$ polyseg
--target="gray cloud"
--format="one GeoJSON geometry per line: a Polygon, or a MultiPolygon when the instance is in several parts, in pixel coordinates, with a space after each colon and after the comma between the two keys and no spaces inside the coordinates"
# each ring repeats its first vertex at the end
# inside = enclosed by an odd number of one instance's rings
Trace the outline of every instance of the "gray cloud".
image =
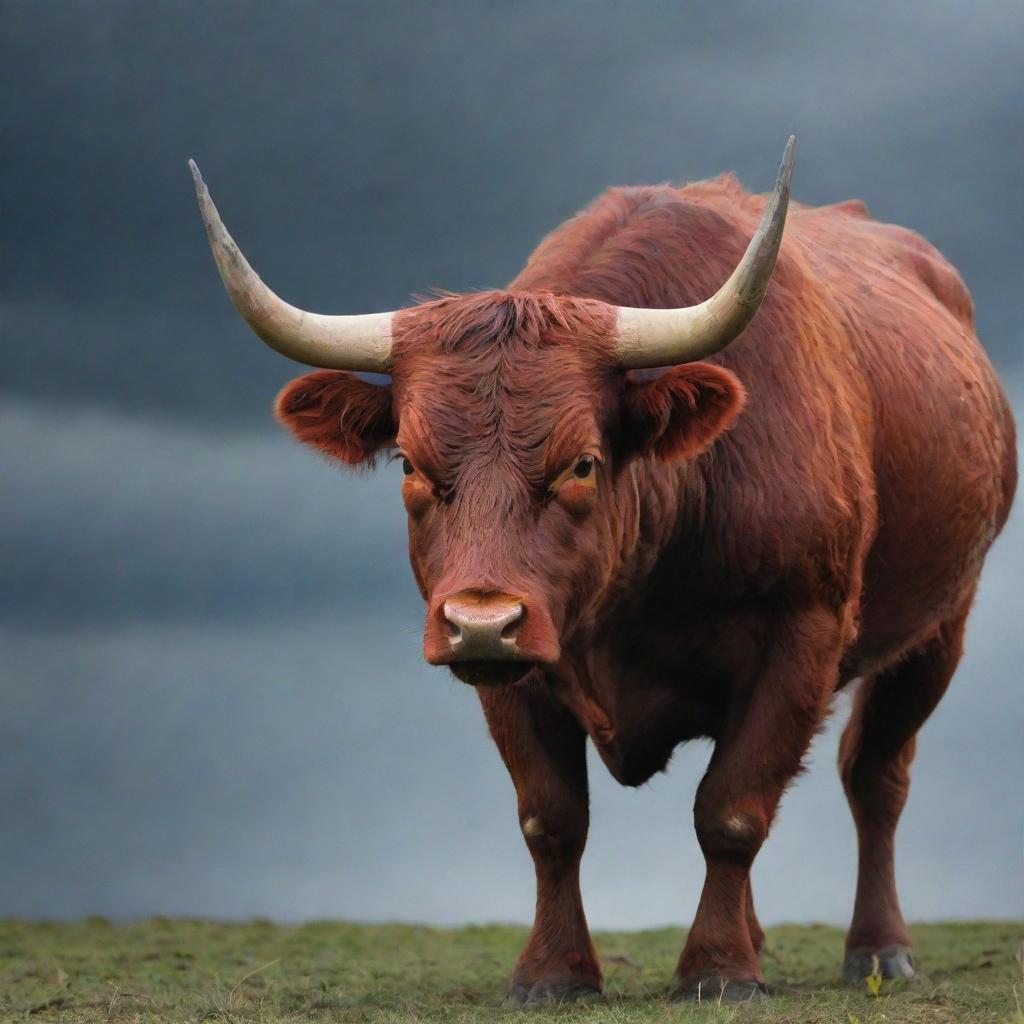
{"type": "Polygon", "coordinates": [[[169,618],[192,620],[293,617],[333,604],[362,611],[418,599],[410,578],[403,543],[405,520],[396,468],[389,466],[371,474],[348,474],[292,441],[286,434],[214,433],[166,421],[156,423],[97,410],[68,409],[53,403],[0,405],[0,472],[14,496],[0,508],[0,558],[4,567],[0,606],[7,621],[76,623],[169,618]]]}
{"type": "MultiPolygon", "coordinates": [[[[485,732],[474,694],[419,661],[417,640],[376,617],[320,616],[304,622],[251,627],[176,625],[2,635],[6,664],[20,684],[2,695],[8,717],[1,732],[0,838],[4,869],[0,900],[5,914],[75,916],[96,911],[124,917],[153,912],[232,916],[397,918],[442,923],[487,919],[527,920],[532,904],[530,863],[517,831],[513,790],[485,732]]],[[[976,619],[1000,625],[998,643],[984,649],[977,629],[957,683],[922,736],[914,789],[900,832],[900,881],[905,911],[914,919],[1015,915],[1021,906],[1018,831],[1011,823],[1019,803],[1021,717],[999,666],[1018,662],[1024,651],[1009,625],[1021,609],[993,607],[1010,596],[1008,572],[982,596],[976,619]]],[[[632,927],[686,921],[693,911],[704,871],[688,811],[708,750],[694,743],[677,754],[670,773],[639,791],[623,790],[592,758],[593,826],[583,875],[588,909],[595,927],[632,927]]],[[[852,902],[855,859],[853,831],[833,766],[836,727],[815,745],[812,770],[792,790],[754,872],[759,905],[765,920],[845,921],[852,902]]]]}
{"type": "Polygon", "coordinates": [[[2,389],[225,422],[265,424],[265,400],[288,370],[248,335],[223,298],[204,243],[184,162],[196,155],[228,221],[262,273],[293,301],[312,309],[359,311],[401,306],[413,291],[499,286],[513,275],[541,236],[610,184],[702,177],[732,167],[754,188],[768,187],[786,134],[801,138],[795,194],[815,203],[862,196],[879,216],[917,227],[952,257],[976,293],[983,336],[1006,369],[1019,368],[1016,243],[1024,209],[1017,178],[1024,154],[1018,56],[1024,44],[1024,14],[1017,3],[991,3],[969,18],[959,4],[843,5],[686,4],[457,4],[291,5],[251,16],[243,2],[150,5],[145,16],[122,0],[98,6],[8,4],[0,64],[8,86],[0,126],[10,158],[0,187],[6,260],[4,332],[32,343],[4,348],[2,389]]]}
{"type": "MultiPolygon", "coordinates": [[[[0,435],[46,455],[0,466],[15,498],[0,507],[0,533],[11,541],[3,562],[21,572],[0,638],[5,664],[0,680],[0,912],[24,915],[196,913],[230,916],[401,918],[437,922],[526,918],[531,906],[529,861],[517,832],[513,794],[471,691],[420,660],[421,605],[405,561],[403,516],[393,473],[374,478],[338,474],[284,440],[153,426],[99,412],[61,417],[53,407],[5,410],[0,435]]],[[[911,802],[900,831],[901,885],[907,913],[916,918],[1013,914],[1020,906],[1017,784],[1024,766],[1014,668],[1024,657],[1017,578],[1024,542],[1024,517],[1017,513],[990,561],[970,632],[967,658],[950,693],[923,734],[911,802]]],[[[594,825],[584,873],[588,907],[597,926],[639,926],[686,920],[694,908],[703,870],[688,811],[709,748],[695,743],[676,754],[670,774],[637,792],[620,789],[596,760],[592,765],[594,825]]],[[[839,713],[831,731],[816,743],[812,770],[792,791],[755,871],[759,902],[765,920],[843,920],[850,908],[855,858],[852,829],[833,767],[839,713]]]]}

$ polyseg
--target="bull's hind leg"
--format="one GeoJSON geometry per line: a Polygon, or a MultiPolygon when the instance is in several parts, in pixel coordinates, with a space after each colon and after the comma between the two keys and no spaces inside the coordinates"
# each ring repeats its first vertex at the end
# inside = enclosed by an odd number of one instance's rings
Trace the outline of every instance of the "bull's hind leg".
{"type": "Polygon", "coordinates": [[[507,766],[516,789],[520,826],[536,867],[537,897],[533,930],[515,966],[509,997],[518,1003],[567,1002],[600,994],[602,975],[584,915],[579,883],[579,868],[589,826],[589,805],[584,732],[564,707],[546,695],[519,688],[480,687],[478,691],[492,735],[507,766]]]}
{"type": "Polygon", "coordinates": [[[911,978],[915,974],[909,933],[902,916],[895,886],[894,861],[894,840],[897,824],[908,795],[910,765],[915,754],[915,735],[942,697],[961,657],[966,611],[945,625],[922,648],[891,668],[864,679],[856,695],[851,719],[841,739],[839,761],[841,776],[858,833],[859,861],[855,908],[847,937],[843,977],[854,984],[872,972],[876,956],[880,973],[887,978],[911,978]]]}
{"type": "Polygon", "coordinates": [[[764,946],[765,935],[755,911],[752,890],[752,883],[748,877],[746,889],[746,901],[745,918],[752,945],[755,955],[759,957],[764,946]]]}

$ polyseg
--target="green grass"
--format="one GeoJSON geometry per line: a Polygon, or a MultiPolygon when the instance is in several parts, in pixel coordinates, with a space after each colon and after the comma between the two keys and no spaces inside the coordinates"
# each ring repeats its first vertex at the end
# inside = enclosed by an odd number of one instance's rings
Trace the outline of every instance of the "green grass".
{"type": "Polygon", "coordinates": [[[451,930],[399,925],[372,926],[327,922],[288,927],[262,922],[235,924],[159,919],[120,926],[94,919],[78,924],[0,922],[0,1020],[119,1021],[290,1021],[455,1022],[584,1020],[598,1024],[671,1021],[872,1024],[879,1022],[1024,1022],[1019,1000],[1024,1000],[1020,954],[1022,926],[1010,923],[966,923],[914,927],[923,980],[914,984],[883,983],[879,996],[840,987],[837,976],[842,946],[842,934],[833,928],[788,926],[769,929],[764,961],[766,978],[779,992],[763,1006],[680,1005],[667,1002],[664,993],[686,933],[679,929],[597,934],[594,939],[605,966],[607,1000],[582,1007],[519,1010],[502,1004],[506,981],[526,931],[517,927],[485,926],[451,930]]]}

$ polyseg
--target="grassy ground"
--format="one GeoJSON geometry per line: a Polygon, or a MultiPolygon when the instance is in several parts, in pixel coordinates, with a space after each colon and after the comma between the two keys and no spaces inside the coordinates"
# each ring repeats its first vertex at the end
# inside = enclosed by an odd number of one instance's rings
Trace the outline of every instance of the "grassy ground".
{"type": "Polygon", "coordinates": [[[680,929],[595,935],[605,966],[607,999],[601,1004],[525,1011],[502,1005],[505,982],[526,932],[516,927],[492,926],[447,930],[395,925],[378,927],[326,922],[288,928],[262,922],[234,924],[158,919],[120,927],[96,919],[80,924],[0,923],[0,1020],[119,1021],[276,1021],[459,1022],[577,1020],[603,1024],[642,1022],[740,1022],[872,1024],[888,1022],[1024,1022],[1020,925],[975,923],[919,926],[913,930],[926,979],[910,986],[884,982],[878,995],[841,988],[836,980],[843,938],[837,930],[818,926],[770,928],[764,962],[767,980],[779,990],[769,1003],[758,1006],[679,1005],[665,1001],[664,992],[685,935],[680,929]]]}

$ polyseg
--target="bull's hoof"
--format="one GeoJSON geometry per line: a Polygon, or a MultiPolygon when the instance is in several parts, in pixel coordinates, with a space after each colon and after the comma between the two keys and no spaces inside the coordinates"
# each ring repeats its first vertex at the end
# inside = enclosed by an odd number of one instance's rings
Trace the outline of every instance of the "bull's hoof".
{"type": "Polygon", "coordinates": [[[917,977],[912,951],[908,946],[892,945],[875,951],[860,949],[847,951],[843,965],[843,980],[849,984],[861,986],[864,979],[872,975],[877,965],[878,974],[885,980],[911,980],[917,977]]]}
{"type": "Polygon", "coordinates": [[[671,993],[671,998],[676,1001],[726,1003],[733,1004],[754,1002],[758,1003],[767,1001],[769,997],[766,985],[756,980],[732,980],[717,976],[709,976],[704,978],[683,982],[677,982],[671,993]]]}
{"type": "Polygon", "coordinates": [[[524,1006],[547,1005],[558,1005],[602,999],[602,993],[594,987],[575,981],[542,980],[530,986],[522,983],[514,983],[508,992],[508,1001],[516,1005],[524,1006]]]}

